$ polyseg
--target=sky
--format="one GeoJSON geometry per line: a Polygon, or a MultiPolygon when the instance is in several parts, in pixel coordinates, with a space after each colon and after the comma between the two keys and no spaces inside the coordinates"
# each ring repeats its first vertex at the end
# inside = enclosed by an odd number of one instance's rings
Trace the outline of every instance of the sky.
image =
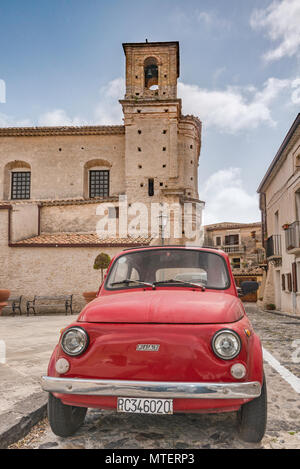
{"type": "Polygon", "coordinates": [[[117,100],[124,96],[125,59],[122,47],[122,42],[165,41],[180,41],[180,77],[178,83],[178,97],[182,98],[182,112],[199,117],[203,125],[201,154],[199,164],[199,197],[206,202],[204,223],[260,221],[257,187],[299,111],[300,105],[300,0],[85,0],[0,0],[0,127],[52,125],[122,124],[121,107],[117,100]]]}

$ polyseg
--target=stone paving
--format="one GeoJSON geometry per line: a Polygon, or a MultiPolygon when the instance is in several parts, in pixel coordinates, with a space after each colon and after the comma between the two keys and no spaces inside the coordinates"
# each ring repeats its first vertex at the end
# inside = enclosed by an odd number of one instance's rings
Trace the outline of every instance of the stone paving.
{"type": "Polygon", "coordinates": [[[16,317],[6,316],[0,317],[0,340],[5,342],[6,354],[5,363],[0,363],[0,415],[11,410],[18,403],[20,403],[29,396],[41,391],[40,382],[41,375],[46,373],[49,360],[52,352],[59,339],[61,329],[75,320],[77,316],[63,315],[53,315],[49,316],[14,316],[16,317]]]}
{"type": "MultiPolygon", "coordinates": [[[[151,416],[131,414],[118,414],[108,411],[90,410],[87,415],[85,423],[74,437],[68,438],[59,438],[53,434],[46,420],[42,422],[23,440],[12,446],[16,448],[48,448],[77,449],[90,448],[121,449],[160,449],[233,448],[239,449],[243,448],[290,449],[300,448],[300,396],[275,370],[265,363],[265,368],[268,390],[268,421],[266,435],[260,444],[248,444],[239,439],[236,429],[236,413],[203,415],[191,414],[176,414],[172,416],[151,416]]],[[[248,304],[246,309],[256,331],[260,335],[264,347],[283,365],[300,378],[300,365],[292,361],[295,356],[295,349],[292,345],[294,341],[300,339],[300,321],[294,319],[265,312],[259,312],[255,305],[248,304]]]]}

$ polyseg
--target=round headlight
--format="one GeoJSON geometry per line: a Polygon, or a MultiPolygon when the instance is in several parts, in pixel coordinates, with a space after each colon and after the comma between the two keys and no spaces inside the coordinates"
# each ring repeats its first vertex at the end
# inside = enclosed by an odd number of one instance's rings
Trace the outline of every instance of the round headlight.
{"type": "Polygon", "coordinates": [[[228,360],[235,358],[239,353],[241,349],[241,342],[240,338],[237,333],[231,330],[221,330],[214,335],[212,342],[212,347],[214,352],[218,357],[223,359],[228,360]]]}
{"type": "Polygon", "coordinates": [[[85,330],[79,327],[72,327],[64,332],[61,340],[61,344],[63,351],[67,354],[72,356],[76,356],[82,354],[86,350],[89,341],[88,336],[85,330]]]}

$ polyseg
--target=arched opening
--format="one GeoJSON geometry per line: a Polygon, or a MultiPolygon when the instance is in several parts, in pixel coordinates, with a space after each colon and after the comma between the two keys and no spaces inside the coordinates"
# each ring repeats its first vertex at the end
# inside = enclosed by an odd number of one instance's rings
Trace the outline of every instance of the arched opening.
{"type": "Polygon", "coordinates": [[[158,63],[156,58],[152,57],[148,57],[145,61],[144,66],[145,88],[153,90],[158,89],[158,63]]]}
{"type": "Polygon", "coordinates": [[[16,160],[6,164],[4,168],[4,179],[3,200],[19,200],[30,199],[31,191],[31,166],[27,162],[16,160]]]}

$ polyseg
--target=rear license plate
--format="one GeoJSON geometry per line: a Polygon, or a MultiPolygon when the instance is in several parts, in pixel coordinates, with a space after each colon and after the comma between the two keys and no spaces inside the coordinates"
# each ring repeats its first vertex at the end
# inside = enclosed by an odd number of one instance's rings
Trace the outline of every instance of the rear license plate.
{"type": "Polygon", "coordinates": [[[173,414],[173,399],[156,399],[134,398],[124,398],[118,397],[117,408],[117,412],[137,413],[144,414],[173,414]]]}

